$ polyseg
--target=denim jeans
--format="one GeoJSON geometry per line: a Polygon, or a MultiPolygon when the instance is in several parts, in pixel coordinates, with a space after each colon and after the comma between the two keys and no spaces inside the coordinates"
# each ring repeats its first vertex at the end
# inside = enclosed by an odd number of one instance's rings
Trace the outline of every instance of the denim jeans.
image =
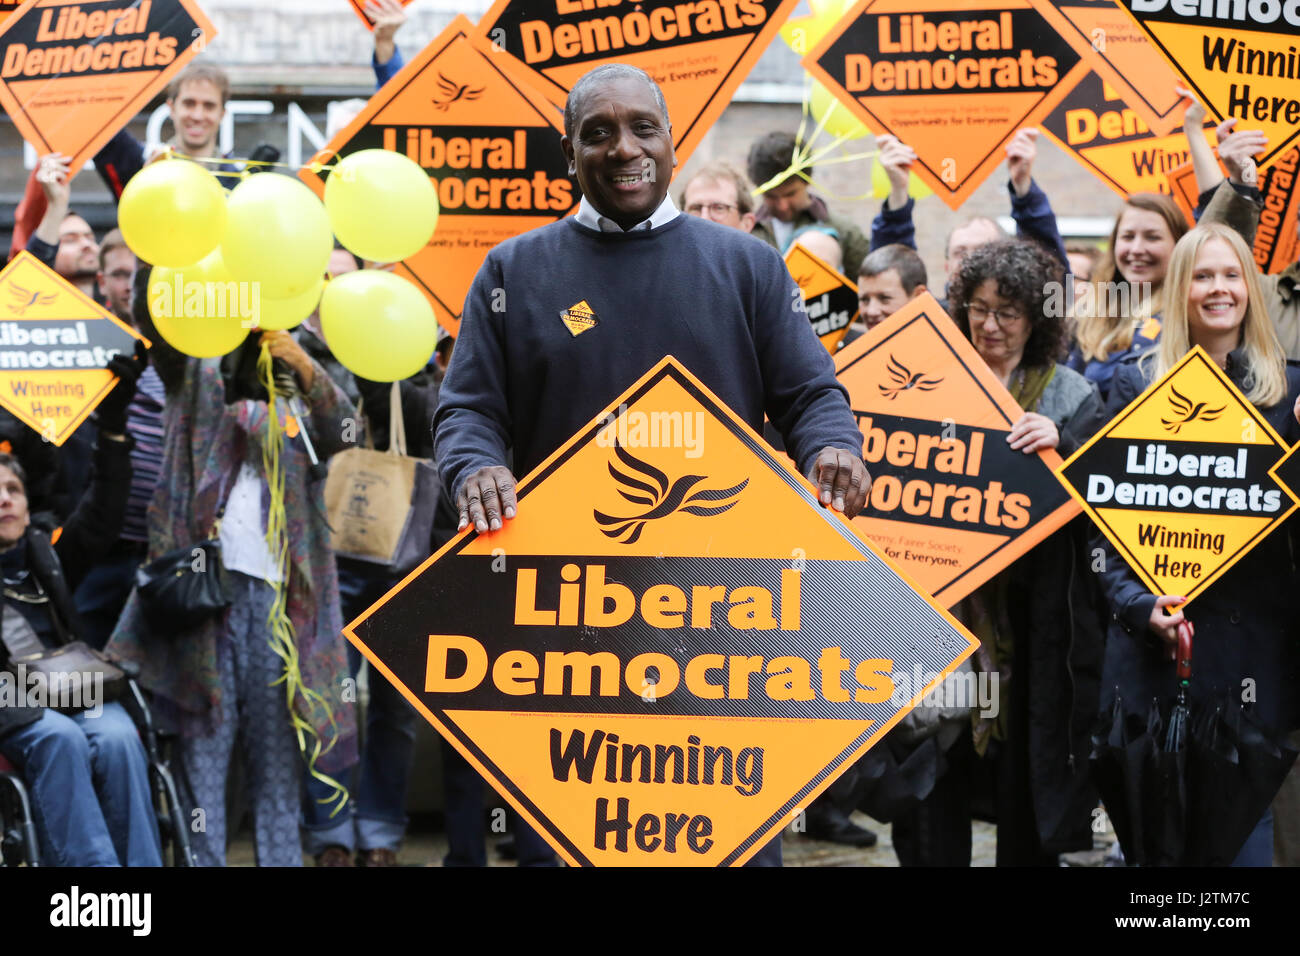
{"type": "Polygon", "coordinates": [[[132,720],[119,703],[110,702],[97,717],[84,712],[69,716],[47,709],[37,721],[0,736],[0,751],[21,770],[32,796],[36,828],[45,864],[57,866],[162,866],[161,847],[151,795],[145,751],[132,720]]]}
{"type": "MultiPolygon", "coordinates": [[[[349,850],[398,849],[406,830],[405,802],[414,749],[417,713],[387,679],[370,671],[368,706],[359,767],[359,781],[351,792],[355,799],[331,818],[335,805],[319,803],[334,791],[309,775],[304,775],[304,851],[314,856],[330,845],[339,845],[349,850]]],[[[381,570],[371,570],[351,562],[339,562],[339,587],[344,622],[352,621],[387,592],[395,582],[381,570]]],[[[347,650],[351,674],[355,680],[364,658],[349,642],[347,650]]],[[[343,770],[338,778],[347,782],[356,767],[343,770]]]]}
{"type": "Polygon", "coordinates": [[[1233,867],[1269,867],[1273,866],[1274,844],[1274,820],[1272,807],[1270,807],[1259,820],[1231,865],[1233,867]]]}

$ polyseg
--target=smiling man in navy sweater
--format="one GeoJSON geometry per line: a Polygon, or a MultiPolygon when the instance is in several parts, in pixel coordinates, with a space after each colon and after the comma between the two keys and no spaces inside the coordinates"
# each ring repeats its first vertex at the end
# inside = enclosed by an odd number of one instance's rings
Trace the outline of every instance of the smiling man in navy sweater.
{"type": "MultiPolygon", "coordinates": [[[[634,67],[616,64],[594,69],[575,84],[566,103],[563,148],[583,195],[577,215],[508,240],[490,251],[467,296],[454,356],[442,387],[434,428],[444,487],[455,496],[461,529],[472,522],[480,532],[498,529],[516,513],[515,478],[505,463],[510,449],[519,474],[533,469],[667,354],[674,355],[757,432],[769,417],[801,470],[819,489],[821,502],[852,517],[864,506],[870,482],[861,454],[862,437],[829,356],[812,331],[797,287],[776,250],[737,230],[679,212],[667,194],[675,159],[664,96],[649,75],[634,67]],[[594,320],[569,329],[563,313],[585,301],[594,320]]],[[[751,862],[780,865],[779,837],[751,862]]]]}

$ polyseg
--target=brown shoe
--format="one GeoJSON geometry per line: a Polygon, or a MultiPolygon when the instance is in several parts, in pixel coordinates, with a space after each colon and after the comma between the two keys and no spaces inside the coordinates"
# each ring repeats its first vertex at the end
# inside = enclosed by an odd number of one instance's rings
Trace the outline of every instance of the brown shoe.
{"type": "Polygon", "coordinates": [[[330,845],[323,851],[315,856],[315,865],[319,867],[354,867],[351,852],[341,845],[330,845]]]}
{"type": "Polygon", "coordinates": [[[358,853],[356,865],[363,867],[397,867],[397,854],[395,850],[384,848],[376,848],[358,853]]]}

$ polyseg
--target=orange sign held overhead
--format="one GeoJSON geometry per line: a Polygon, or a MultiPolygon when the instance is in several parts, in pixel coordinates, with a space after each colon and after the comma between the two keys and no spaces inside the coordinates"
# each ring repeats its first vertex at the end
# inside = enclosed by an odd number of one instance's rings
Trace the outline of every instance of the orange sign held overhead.
{"type": "Polygon", "coordinates": [[[1181,595],[1192,601],[1296,509],[1296,501],[1272,474],[1288,450],[1277,434],[1199,345],[1159,381],[1153,384],[1062,465],[1058,472],[1071,492],[1153,594],[1181,595]]]}
{"type": "Polygon", "coordinates": [[[813,328],[819,339],[833,356],[859,314],[859,303],[856,285],[796,241],[785,254],[785,262],[803,295],[805,308],[813,328]]]}
{"type": "MultiPolygon", "coordinates": [[[[374,26],[372,22],[365,12],[366,0],[348,0],[351,6],[368,29],[373,30],[374,26]]],[[[403,9],[411,4],[414,0],[400,0],[403,9]]]]}
{"type": "Polygon", "coordinates": [[[561,113],[502,69],[504,58],[469,42],[473,24],[460,15],[444,31],[370,99],[365,108],[298,175],[321,196],[329,173],[318,166],[362,149],[381,148],[401,152],[422,166],[436,182],[441,207],[437,230],[423,249],[397,266],[397,272],[415,282],[433,303],[439,324],[455,335],[467,292],[488,251],[505,239],[564,217],[577,207],[581,197],[569,175],[561,146],[561,113]]]}
{"type": "Polygon", "coordinates": [[[898,573],[842,517],[820,506],[814,489],[681,365],[668,356],[519,484],[518,515],[496,533],[463,532],[344,631],[370,660],[571,865],[740,865],[757,851],[977,647],[974,638],[898,573]]]}
{"type": "MultiPolygon", "coordinates": [[[[1096,73],[1089,71],[1042,122],[1041,128],[1064,150],[1123,198],[1138,192],[1169,192],[1167,173],[1189,160],[1190,154],[1186,137],[1182,131],[1162,136],[1153,134],[1139,114],[1121,99],[1119,93],[1096,73]]],[[[1211,128],[1206,130],[1207,140],[1213,135],[1211,128]]]]}
{"type": "Polygon", "coordinates": [[[133,352],[136,340],[144,339],[24,250],[0,274],[0,404],[51,442],[61,446],[118,381],[104,366],[119,352],[133,352]]]}
{"type": "Polygon", "coordinates": [[[1027,455],[1008,446],[1005,436],[1024,413],[932,296],[926,292],[837,354],[836,366],[865,439],[864,454],[873,479],[867,506],[853,524],[946,607],[952,606],[1079,513],[1052,471],[1061,461],[1053,450],[1027,455]]]}
{"type": "Polygon", "coordinates": [[[0,102],[22,135],[39,153],[60,152],[70,157],[73,170],[79,168],[131,119],[215,36],[215,30],[194,0],[30,0],[0,25],[0,48],[4,48],[0,72],[0,102]]]}
{"type": "Polygon", "coordinates": [[[1292,0],[1114,0],[1137,23],[1210,112],[1220,120],[1236,117],[1239,129],[1260,129],[1268,135],[1267,151],[1258,159],[1261,169],[1267,166],[1300,140],[1300,51],[1296,45],[1300,29],[1300,5],[1292,0]]]}
{"type": "Polygon", "coordinates": [[[7,19],[11,13],[15,12],[27,0],[0,0],[0,23],[7,19]]]}
{"type": "Polygon", "coordinates": [[[523,0],[497,0],[479,22],[479,36],[529,73],[538,88],[554,103],[563,107],[569,90],[582,75],[603,64],[615,62],[638,66],[651,75],[662,89],[668,109],[678,164],[683,164],[730,100],[799,0],[523,0]]]}
{"type": "Polygon", "coordinates": [[[1061,36],[1071,43],[1087,65],[1118,93],[1125,103],[1143,120],[1154,135],[1164,136],[1182,128],[1181,97],[1174,91],[1179,79],[1139,27],[1111,0],[1029,0],[1061,36]]]}
{"type": "Polygon", "coordinates": [[[1070,87],[1071,73],[1083,63],[1073,48],[1024,0],[861,0],[803,60],[803,65],[874,131],[892,134],[915,149],[918,159],[912,170],[953,208],[959,207],[1005,157],[1004,148],[1020,127],[1037,125],[1070,87]]]}
{"type": "MultiPolygon", "coordinates": [[[[1300,257],[1300,242],[1295,225],[1300,209],[1300,146],[1289,151],[1260,173],[1258,185],[1264,205],[1253,243],[1253,256],[1257,267],[1263,274],[1281,273],[1300,257]]],[[[1191,225],[1195,224],[1194,213],[1199,197],[1194,169],[1190,162],[1169,172],[1167,178],[1175,200],[1191,225]]]]}

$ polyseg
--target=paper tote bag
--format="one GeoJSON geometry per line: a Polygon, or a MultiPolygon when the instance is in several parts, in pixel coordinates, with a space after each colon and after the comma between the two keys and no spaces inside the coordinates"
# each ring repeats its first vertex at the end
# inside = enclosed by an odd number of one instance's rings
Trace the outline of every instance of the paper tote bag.
{"type": "Polygon", "coordinates": [[[393,384],[390,400],[390,447],[385,453],[369,448],[353,448],[332,456],[325,488],[325,503],[332,531],[332,544],[337,555],[386,566],[395,573],[405,573],[429,556],[433,521],[441,488],[436,467],[428,460],[406,456],[405,431],[397,382],[393,384]]]}

